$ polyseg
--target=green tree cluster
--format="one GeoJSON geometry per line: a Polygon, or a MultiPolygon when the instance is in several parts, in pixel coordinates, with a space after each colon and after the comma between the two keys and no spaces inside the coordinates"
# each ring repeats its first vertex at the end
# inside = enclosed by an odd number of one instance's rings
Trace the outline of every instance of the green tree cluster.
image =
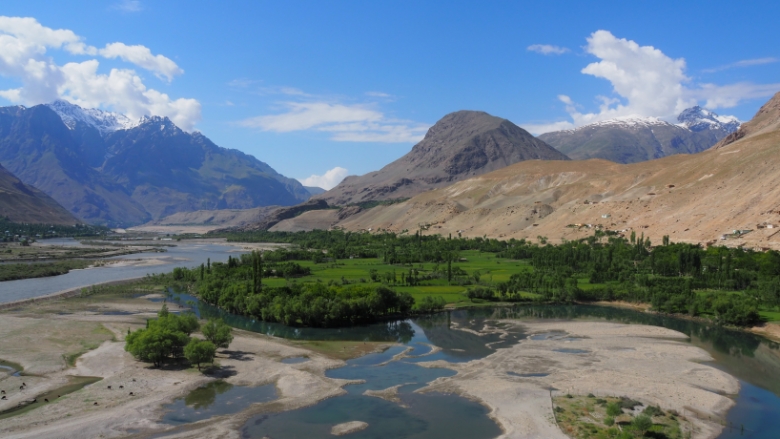
{"type": "Polygon", "coordinates": [[[213,362],[217,347],[226,348],[232,340],[232,329],[220,320],[210,320],[204,328],[204,335],[208,332],[207,340],[202,340],[190,336],[200,329],[199,321],[193,313],[185,313],[178,315],[169,312],[167,305],[163,304],[157,319],[148,320],[146,328],[140,329],[129,333],[126,338],[125,350],[130,353],[138,360],[152,363],[156,366],[162,366],[166,361],[185,358],[200,369],[200,365],[207,362],[213,362]]]}

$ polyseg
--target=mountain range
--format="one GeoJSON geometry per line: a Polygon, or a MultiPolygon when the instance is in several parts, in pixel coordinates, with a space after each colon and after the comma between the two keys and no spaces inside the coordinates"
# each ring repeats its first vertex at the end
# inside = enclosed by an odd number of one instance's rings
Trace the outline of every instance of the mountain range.
{"type": "Polygon", "coordinates": [[[716,146],[700,153],[674,156],[632,164],[621,164],[600,159],[577,161],[529,161],[519,162],[496,171],[457,182],[447,187],[422,193],[404,202],[374,207],[337,220],[332,211],[310,211],[276,224],[271,230],[298,230],[303,224],[310,228],[335,226],[348,230],[390,230],[398,233],[423,229],[424,233],[455,234],[538,240],[541,235],[553,241],[578,239],[593,235],[595,229],[624,234],[632,232],[643,235],[658,244],[666,234],[675,242],[720,243],[780,249],[780,147],[780,92],[758,111],[754,118],[716,146]]]}
{"type": "Polygon", "coordinates": [[[369,201],[407,198],[432,189],[446,186],[460,180],[493,171],[523,160],[568,160],[568,157],[511,122],[479,111],[458,111],[445,116],[430,128],[423,139],[407,154],[377,171],[360,176],[349,176],[333,189],[314,197],[335,205],[344,205],[369,201]]]}
{"type": "Polygon", "coordinates": [[[206,209],[243,209],[272,205],[295,205],[308,199],[312,194],[296,180],[282,176],[265,163],[239,151],[219,147],[199,132],[188,133],[180,129],[167,118],[152,116],[133,121],[123,115],[94,109],[85,109],[64,101],[59,102],[27,108],[21,106],[0,108],[0,163],[25,183],[40,189],[62,205],[78,218],[86,222],[119,226],[135,225],[176,213],[206,209]]]}
{"type": "Polygon", "coordinates": [[[655,159],[677,154],[692,154],[704,151],[738,129],[740,121],[731,116],[721,116],[697,106],[683,111],[678,117],[678,124],[673,124],[654,117],[622,117],[598,122],[573,129],[542,134],[538,137],[575,160],[583,160],[591,158],[599,158],[619,163],[633,163],[655,159]]]}

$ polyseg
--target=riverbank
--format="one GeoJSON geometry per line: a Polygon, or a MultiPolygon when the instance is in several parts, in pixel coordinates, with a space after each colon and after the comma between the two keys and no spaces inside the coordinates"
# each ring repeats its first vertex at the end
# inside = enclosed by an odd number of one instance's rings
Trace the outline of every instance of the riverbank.
{"type": "MultiPolygon", "coordinates": [[[[103,378],[100,382],[87,386],[75,393],[63,396],[29,412],[0,421],[0,429],[6,438],[121,437],[135,435],[146,437],[165,431],[175,433],[173,437],[220,437],[233,434],[248,417],[262,411],[285,411],[313,404],[323,399],[343,394],[343,386],[351,381],[325,378],[325,370],[342,366],[344,362],[269,336],[236,330],[230,348],[219,352],[215,367],[205,375],[192,368],[169,367],[158,369],[137,361],[125,351],[123,338],[127,331],[143,327],[147,318],[153,317],[161,304],[140,298],[119,300],[115,308],[108,299],[99,312],[86,310],[65,314],[54,314],[50,301],[42,311],[34,304],[12,315],[6,313],[0,320],[0,350],[5,360],[21,364],[29,375],[0,377],[0,388],[7,391],[7,400],[0,401],[0,412],[64,384],[71,375],[103,378]],[[188,394],[192,389],[221,378],[232,385],[253,387],[273,383],[280,398],[271,402],[254,406],[238,415],[217,417],[181,427],[161,423],[164,405],[188,394]],[[307,362],[287,364],[281,360],[292,357],[307,357],[307,362]],[[134,315],[125,314],[129,300],[139,304],[134,315]],[[76,356],[75,367],[69,367],[67,358],[76,356]],[[18,390],[24,380],[25,390],[18,390]]],[[[169,307],[175,312],[180,308],[173,303],[169,307]]],[[[94,309],[92,301],[88,309],[94,309]]]]}
{"type": "Polygon", "coordinates": [[[713,439],[720,433],[722,420],[734,403],[728,396],[739,392],[739,381],[724,372],[703,363],[714,360],[705,351],[685,343],[687,336],[678,332],[658,327],[596,322],[530,322],[504,321],[509,325],[520,325],[533,334],[514,346],[501,350],[483,359],[461,364],[427,363],[429,367],[448,367],[459,372],[454,377],[438,379],[422,390],[456,393],[479,401],[490,408],[492,416],[505,432],[502,438],[522,439],[531,438],[567,439],[554,421],[551,400],[554,391],[579,395],[626,396],[648,405],[657,405],[666,410],[676,410],[690,419],[695,427],[693,439],[713,439]]]}
{"type": "MultiPolygon", "coordinates": [[[[19,363],[29,372],[40,376],[0,377],[0,389],[18,389],[20,379],[28,383],[24,396],[15,391],[0,409],[63,384],[68,375],[101,377],[102,381],[22,415],[0,421],[0,429],[14,437],[152,437],[163,432],[173,438],[234,437],[255,415],[295,410],[344,393],[343,386],[351,381],[328,378],[325,371],[345,364],[344,359],[383,349],[390,343],[326,341],[290,341],[238,330],[229,350],[219,353],[217,368],[206,376],[191,368],[154,369],[133,359],[123,348],[126,331],[139,328],[160,309],[162,294],[152,294],[140,297],[98,296],[32,303],[3,313],[0,324],[0,359],[19,363]],[[275,385],[280,397],[274,401],[255,405],[236,414],[217,416],[176,427],[162,423],[164,405],[217,378],[238,386],[275,385]],[[306,358],[302,361],[283,362],[284,358],[306,358]]],[[[555,424],[551,403],[551,387],[563,394],[625,396],[691,417],[696,427],[695,439],[714,438],[729,407],[735,404],[727,395],[740,391],[735,378],[704,363],[714,359],[701,349],[686,343],[687,335],[661,327],[589,321],[533,320],[501,320],[495,324],[474,315],[472,325],[447,321],[438,327],[419,324],[438,346],[419,356],[408,356],[408,348],[387,356],[386,367],[436,356],[440,352],[465,352],[460,348],[481,349],[521,333],[531,334],[517,343],[470,362],[437,361],[420,364],[455,370],[457,376],[437,379],[421,390],[459,394],[483,404],[504,431],[503,438],[566,438],[555,424]]],[[[398,387],[365,393],[395,404],[404,404],[398,387]]],[[[171,313],[184,310],[175,300],[167,302],[171,313]]],[[[490,319],[508,315],[497,311],[490,319]]]]}
{"type": "MultiPolygon", "coordinates": [[[[762,325],[750,327],[728,327],[735,330],[743,331],[758,335],[775,342],[780,342],[780,322],[764,322],[762,325]]],[[[599,301],[586,304],[593,304],[591,305],[628,309],[640,312],[650,313],[658,315],[669,315],[661,313],[652,310],[651,304],[645,303],[637,303],[617,301],[599,301]]],[[[671,316],[675,318],[694,321],[702,323],[715,324],[712,320],[706,318],[693,316],[682,314],[672,314],[671,316]]]]}
{"type": "Polygon", "coordinates": [[[82,294],[82,290],[93,287],[102,287],[122,285],[126,285],[141,281],[144,278],[129,278],[131,279],[126,279],[107,282],[91,285],[87,285],[66,289],[42,296],[33,298],[25,299],[4,303],[0,303],[0,311],[12,309],[32,304],[56,300],[60,300],[79,296],[82,294]]]}

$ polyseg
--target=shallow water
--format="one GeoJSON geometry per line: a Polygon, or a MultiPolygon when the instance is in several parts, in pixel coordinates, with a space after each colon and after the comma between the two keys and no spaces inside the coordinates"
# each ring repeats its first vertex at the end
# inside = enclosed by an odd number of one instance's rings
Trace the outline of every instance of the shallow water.
{"type": "MultiPolygon", "coordinates": [[[[235,247],[227,245],[198,243],[190,243],[184,241],[176,243],[177,247],[166,247],[167,253],[142,253],[112,257],[105,260],[134,260],[138,259],[163,261],[160,265],[140,266],[127,266],[119,267],[110,265],[103,267],[79,270],[73,270],[66,274],[58,276],[0,282],[0,303],[38,297],[61,291],[112,281],[143,277],[148,274],[168,273],[176,267],[194,267],[207,262],[208,258],[213,262],[226,262],[229,256],[235,256],[247,251],[240,251],[235,247]]],[[[47,243],[58,245],[78,245],[78,241],[68,238],[53,242],[47,239],[47,243]]]]}
{"type": "Polygon", "coordinates": [[[0,413],[0,420],[19,415],[28,412],[57,399],[79,390],[87,386],[103,379],[100,377],[76,376],[70,376],[67,383],[63,386],[53,389],[41,394],[32,394],[26,395],[26,399],[31,400],[35,399],[37,401],[24,405],[11,408],[0,413]]]}
{"type": "MultiPolygon", "coordinates": [[[[346,386],[348,396],[328,400],[307,408],[281,414],[257,416],[244,427],[245,437],[272,437],[276,439],[304,437],[326,437],[331,425],[358,419],[375,426],[350,436],[357,438],[396,438],[493,437],[498,436],[460,436],[458,432],[477,435],[465,425],[455,429],[454,436],[439,435],[439,431],[445,431],[454,423],[460,426],[461,417],[446,415],[452,410],[462,410],[463,416],[470,416],[465,424],[486,422],[479,431],[487,431],[495,425],[486,415],[483,408],[463,398],[451,395],[422,395],[410,393],[436,378],[453,374],[449,369],[428,369],[419,367],[414,363],[438,360],[462,362],[483,358],[499,348],[510,346],[525,338],[536,340],[554,340],[569,344],[580,339],[555,331],[539,334],[525,335],[520,328],[512,327],[504,338],[492,331],[501,325],[494,322],[499,319],[562,320],[585,319],[659,326],[682,332],[690,337],[690,343],[706,350],[716,361],[714,365],[739,379],[742,387],[734,408],[727,415],[729,426],[719,439],[746,437],[759,439],[780,437],[780,426],[775,421],[780,413],[780,352],[778,344],[749,333],[724,328],[711,324],[615,308],[579,305],[567,306],[542,305],[458,310],[420,318],[338,329],[298,328],[261,322],[242,316],[231,315],[198,301],[196,297],[174,293],[170,299],[192,304],[200,316],[220,316],[236,327],[292,339],[394,341],[404,345],[349,361],[345,367],[328,371],[330,377],[367,380],[365,384],[346,386]],[[414,414],[405,413],[398,404],[361,394],[366,390],[381,390],[398,385],[398,396],[404,405],[415,404],[414,414]],[[450,424],[433,426],[440,415],[450,420],[450,424]],[[442,350],[427,356],[432,350],[431,344],[442,350]],[[488,331],[479,336],[472,331],[488,331]],[[391,419],[383,421],[385,411],[391,419]],[[392,361],[397,354],[402,358],[392,361]]],[[[562,347],[557,351],[575,354],[588,353],[577,348],[562,347]]],[[[537,373],[509,375],[524,378],[546,376],[542,371],[537,373]]]]}
{"type": "Polygon", "coordinates": [[[558,349],[553,349],[553,351],[562,353],[573,354],[586,354],[590,352],[591,351],[581,349],[567,348],[556,348],[558,349]]]}
{"type": "Polygon", "coordinates": [[[247,408],[252,404],[271,401],[277,399],[277,393],[274,384],[256,387],[234,386],[223,381],[214,381],[191,392],[183,398],[179,398],[172,403],[164,406],[165,413],[162,422],[167,424],[178,425],[189,423],[219,415],[225,415],[237,413],[247,408]]]}
{"type": "Polygon", "coordinates": [[[265,436],[275,439],[304,439],[333,437],[329,433],[333,425],[358,420],[370,424],[365,430],[347,435],[351,439],[487,439],[494,438],[501,434],[501,429],[487,416],[488,410],[479,404],[460,397],[435,393],[421,394],[405,393],[400,396],[405,407],[377,398],[355,395],[351,393],[346,396],[331,398],[311,407],[277,414],[260,415],[249,421],[242,430],[242,438],[261,438],[265,436]]]}

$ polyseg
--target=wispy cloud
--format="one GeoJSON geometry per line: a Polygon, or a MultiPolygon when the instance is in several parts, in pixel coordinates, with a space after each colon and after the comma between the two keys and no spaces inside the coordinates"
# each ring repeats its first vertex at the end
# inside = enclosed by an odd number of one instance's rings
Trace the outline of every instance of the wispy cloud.
{"type": "Polygon", "coordinates": [[[329,190],[338,185],[348,174],[348,170],[341,167],[335,167],[325,172],[323,175],[318,175],[314,174],[307,178],[299,180],[303,186],[318,187],[329,190]]]}
{"type": "Polygon", "coordinates": [[[238,78],[230,81],[226,84],[230,87],[241,88],[251,87],[250,86],[261,83],[263,81],[244,78],[238,78]]]}
{"type": "Polygon", "coordinates": [[[366,96],[380,98],[391,98],[394,97],[390,94],[382,92],[374,91],[369,91],[365,93],[366,96]]]}
{"type": "Polygon", "coordinates": [[[143,6],[139,0],[121,0],[113,5],[113,8],[125,12],[130,13],[139,12],[143,10],[143,6]]]}
{"type": "Polygon", "coordinates": [[[702,72],[707,73],[712,73],[726,70],[734,68],[741,68],[760,65],[770,64],[775,63],[780,61],[780,59],[773,57],[766,57],[762,58],[742,60],[729,64],[707,69],[702,70],[702,72]]]}
{"type": "Polygon", "coordinates": [[[553,45],[541,44],[535,44],[527,47],[527,50],[545,55],[560,55],[571,51],[567,48],[553,45]]]}
{"type": "MultiPolygon", "coordinates": [[[[562,94],[558,96],[571,120],[545,123],[523,124],[526,129],[536,134],[554,130],[572,128],[620,116],[649,116],[673,120],[682,110],[703,102],[706,107],[712,109],[733,107],[746,100],[767,97],[780,90],[780,83],[766,84],[756,84],[748,82],[724,85],[708,84],[694,84],[691,78],[686,75],[686,63],[683,58],[672,59],[653,46],[641,46],[633,41],[616,37],[607,30],[598,30],[587,38],[586,52],[600,59],[582,68],[581,73],[604,79],[611,83],[614,96],[595,96],[599,111],[582,112],[580,108],[569,96],[562,94]]],[[[760,64],[769,61],[745,60],[743,65],[760,64]]]]}
{"type": "Polygon", "coordinates": [[[358,142],[413,143],[421,140],[429,126],[421,123],[390,118],[370,104],[349,104],[319,100],[307,100],[302,102],[289,101],[281,103],[284,111],[280,113],[249,118],[238,122],[241,126],[273,132],[287,132],[311,130],[331,133],[331,140],[338,141],[358,142]]]}

